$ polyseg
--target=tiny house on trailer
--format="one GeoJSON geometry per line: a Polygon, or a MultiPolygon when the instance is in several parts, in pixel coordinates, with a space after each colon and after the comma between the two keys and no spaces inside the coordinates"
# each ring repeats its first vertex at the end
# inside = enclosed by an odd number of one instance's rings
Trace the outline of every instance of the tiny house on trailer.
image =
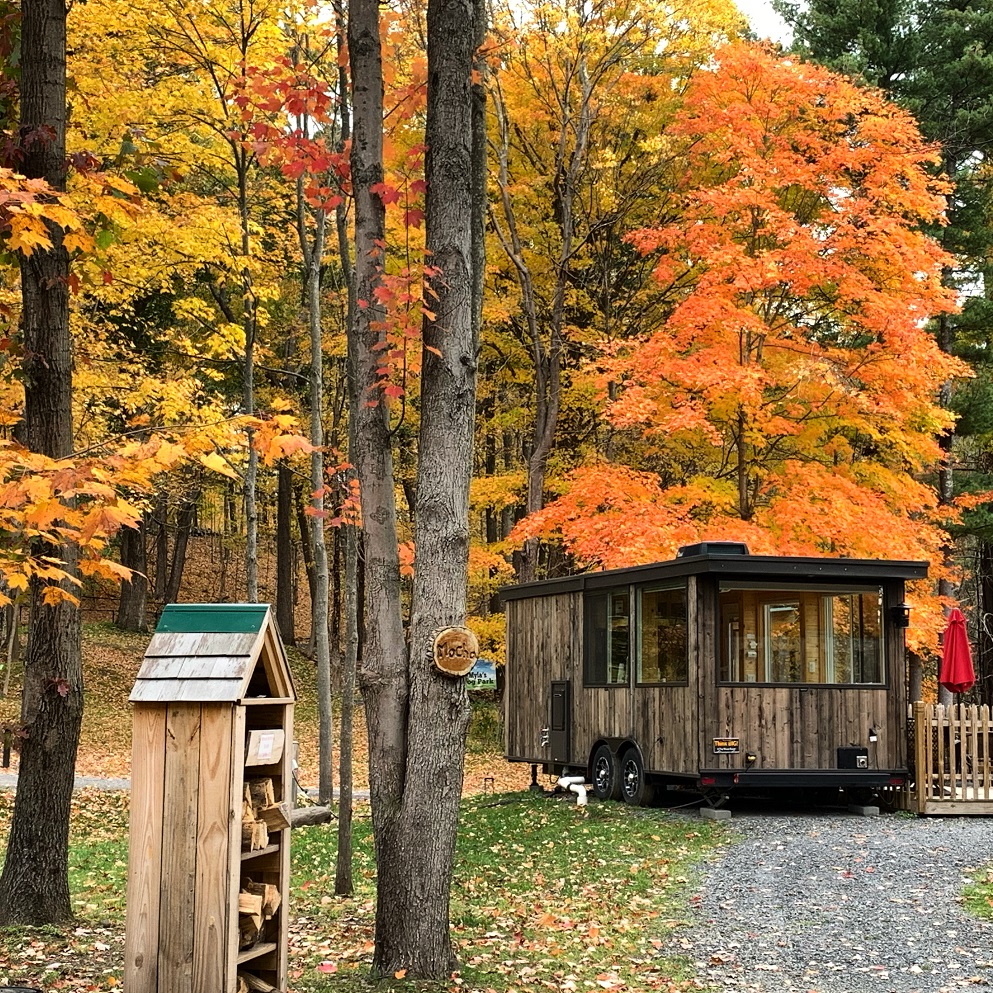
{"type": "Polygon", "coordinates": [[[500,591],[506,606],[507,654],[505,694],[507,758],[558,774],[585,773],[597,796],[647,805],[656,786],[684,785],[716,792],[778,788],[875,788],[903,785],[907,776],[907,695],[904,630],[908,622],[904,583],[928,575],[925,562],[750,555],[746,546],[737,543],[707,542],[683,548],[673,561],[519,585],[500,591]]]}

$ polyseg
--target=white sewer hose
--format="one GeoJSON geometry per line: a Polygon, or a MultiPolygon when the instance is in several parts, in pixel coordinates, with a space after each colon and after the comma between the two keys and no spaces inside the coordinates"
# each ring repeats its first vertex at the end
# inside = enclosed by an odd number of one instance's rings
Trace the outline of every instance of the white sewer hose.
{"type": "Polygon", "coordinates": [[[579,776],[572,776],[568,777],[559,777],[556,785],[568,788],[577,794],[577,806],[583,806],[587,805],[587,792],[585,784],[585,777],[579,776]]]}

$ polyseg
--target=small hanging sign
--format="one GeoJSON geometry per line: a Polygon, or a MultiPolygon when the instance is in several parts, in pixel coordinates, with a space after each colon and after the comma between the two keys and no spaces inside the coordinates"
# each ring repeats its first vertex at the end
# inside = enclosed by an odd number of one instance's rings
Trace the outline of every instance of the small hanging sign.
{"type": "Polygon", "coordinates": [[[740,743],[740,739],[727,737],[725,738],[713,738],[713,750],[714,754],[737,754],[741,752],[740,743]]]}
{"type": "Polygon", "coordinates": [[[433,658],[436,668],[444,674],[453,678],[466,676],[472,669],[477,659],[479,648],[477,639],[472,631],[464,627],[448,627],[435,632],[433,643],[433,658]]]}

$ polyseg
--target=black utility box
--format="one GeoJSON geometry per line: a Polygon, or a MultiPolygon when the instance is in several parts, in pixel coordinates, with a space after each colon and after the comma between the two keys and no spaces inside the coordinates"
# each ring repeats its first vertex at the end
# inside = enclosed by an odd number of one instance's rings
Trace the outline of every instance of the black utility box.
{"type": "Polygon", "coordinates": [[[837,750],[837,760],[839,769],[868,769],[868,751],[866,747],[852,746],[840,747],[837,750]]]}

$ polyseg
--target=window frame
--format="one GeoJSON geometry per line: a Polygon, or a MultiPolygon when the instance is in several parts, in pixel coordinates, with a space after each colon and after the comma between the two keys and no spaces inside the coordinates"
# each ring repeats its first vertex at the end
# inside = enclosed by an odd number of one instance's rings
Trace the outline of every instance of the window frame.
{"type": "Polygon", "coordinates": [[[635,601],[634,618],[635,634],[633,647],[634,663],[633,673],[636,687],[672,687],[689,685],[690,663],[689,585],[685,580],[642,584],[635,588],[635,601]],[[683,594],[685,634],[685,647],[682,661],[684,674],[682,678],[670,680],[641,680],[643,643],[642,642],[643,620],[642,604],[644,594],[670,591],[679,589],[683,594]]]}
{"type": "Polygon", "coordinates": [[[888,631],[886,620],[886,591],[883,584],[797,584],[776,582],[729,582],[718,583],[717,600],[717,656],[715,663],[718,685],[752,687],[862,689],[884,689],[889,687],[888,631]],[[807,644],[811,636],[822,646],[823,655],[818,661],[821,677],[835,671],[833,614],[835,598],[845,596],[874,595],[878,597],[878,659],[879,679],[865,682],[829,682],[822,678],[811,681],[783,681],[771,679],[771,646],[768,621],[769,608],[793,599],[799,602],[800,647],[801,665],[805,665],[807,644]],[[755,613],[755,680],[746,679],[744,668],[749,647],[746,643],[746,610],[742,594],[749,591],[756,594],[755,613]],[[804,600],[812,595],[817,595],[816,609],[818,629],[811,634],[808,630],[808,610],[804,600]],[[738,622],[737,641],[741,647],[738,658],[731,658],[732,623],[736,617],[738,622]],[[726,678],[725,670],[729,676],[735,671],[740,678],[726,678]],[[725,599],[726,593],[739,595],[725,599]]]}
{"type": "Polygon", "coordinates": [[[612,689],[630,688],[633,676],[631,627],[632,623],[633,594],[630,586],[626,585],[594,591],[585,591],[583,595],[583,654],[582,675],[584,688],[612,689]],[[613,597],[623,595],[627,600],[628,638],[625,681],[596,680],[591,678],[592,646],[593,646],[591,612],[592,602],[597,599],[605,599],[607,603],[606,626],[605,630],[608,635],[603,664],[604,674],[609,677],[611,667],[609,635],[611,630],[609,623],[613,613],[613,597]]]}

